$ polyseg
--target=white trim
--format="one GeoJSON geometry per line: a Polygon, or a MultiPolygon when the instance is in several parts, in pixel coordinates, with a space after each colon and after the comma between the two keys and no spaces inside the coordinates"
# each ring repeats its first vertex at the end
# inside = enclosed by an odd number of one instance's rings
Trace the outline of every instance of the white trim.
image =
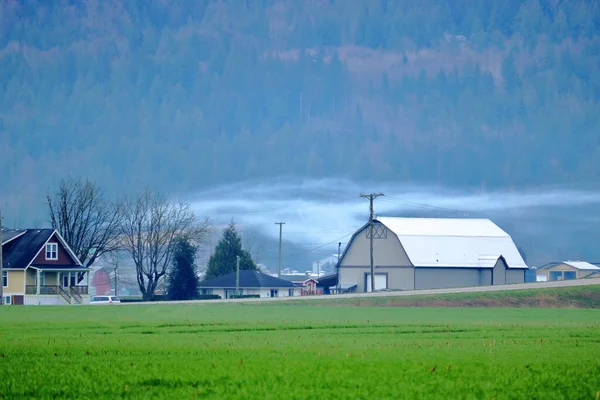
{"type": "Polygon", "coordinates": [[[27,232],[27,230],[23,230],[21,233],[15,236],[10,239],[3,241],[2,244],[3,245],[8,243],[15,239],[20,237],[27,232]]]}
{"type": "Polygon", "coordinates": [[[55,228],[52,233],[49,237],[44,244],[38,251],[25,268],[29,267],[42,250],[42,248],[45,252],[45,246],[54,235],[57,235],[61,243],[66,250],[76,263],[80,266],[82,266],[82,264],[78,258],[77,258],[68,245],[64,240],[60,234],[55,228]]]}
{"type": "Polygon", "coordinates": [[[82,262],[79,259],[71,249],[69,245],[66,242],[60,233],[55,229],[54,232],[57,236],[65,249],[76,263],[82,266],[83,266],[82,262]]]}
{"type": "Polygon", "coordinates": [[[58,259],[58,243],[56,242],[47,242],[45,245],[45,260],[50,261],[57,261],[58,259]],[[54,257],[52,256],[54,253],[54,257]]]}

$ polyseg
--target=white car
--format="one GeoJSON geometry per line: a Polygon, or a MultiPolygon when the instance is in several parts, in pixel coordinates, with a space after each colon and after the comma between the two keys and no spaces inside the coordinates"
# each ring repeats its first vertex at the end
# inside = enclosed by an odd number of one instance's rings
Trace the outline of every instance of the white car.
{"type": "Polygon", "coordinates": [[[94,305],[96,304],[100,305],[101,304],[120,304],[120,301],[118,297],[109,295],[105,295],[107,296],[94,296],[90,298],[90,304],[94,305]]]}

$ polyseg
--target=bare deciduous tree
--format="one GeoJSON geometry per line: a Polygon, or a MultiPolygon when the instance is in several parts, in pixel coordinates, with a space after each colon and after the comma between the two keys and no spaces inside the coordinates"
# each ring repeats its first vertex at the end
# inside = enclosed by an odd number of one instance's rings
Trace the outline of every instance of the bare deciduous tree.
{"type": "MultiPolygon", "coordinates": [[[[50,221],[53,228],[57,229],[84,266],[89,267],[102,255],[115,250],[118,246],[117,235],[120,224],[120,210],[117,203],[110,201],[96,184],[88,180],[70,178],[61,180],[59,187],[53,195],[48,195],[47,199],[50,221]]],[[[78,281],[82,280],[84,275],[79,273],[78,281]]]]}
{"type": "Polygon", "coordinates": [[[137,281],[144,301],[152,301],[155,291],[161,280],[165,275],[170,264],[176,238],[187,238],[191,243],[198,244],[206,238],[211,229],[208,219],[198,221],[189,204],[184,202],[169,202],[163,195],[146,189],[138,198],[126,200],[123,205],[123,220],[122,224],[123,244],[123,250],[129,253],[136,267],[137,281]]]}
{"type": "Polygon", "coordinates": [[[257,264],[260,263],[261,256],[265,248],[263,247],[257,232],[255,228],[249,228],[242,231],[242,236],[243,248],[250,253],[252,258],[257,264]]]}

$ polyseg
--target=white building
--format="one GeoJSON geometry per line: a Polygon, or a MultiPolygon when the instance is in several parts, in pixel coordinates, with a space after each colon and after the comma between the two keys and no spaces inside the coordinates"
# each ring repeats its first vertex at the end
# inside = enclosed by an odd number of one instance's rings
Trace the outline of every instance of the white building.
{"type": "MultiPolygon", "coordinates": [[[[375,283],[375,289],[392,289],[405,290],[524,283],[527,267],[511,237],[489,219],[419,218],[382,217],[374,221],[373,236],[375,283]]],[[[340,285],[357,285],[357,292],[371,291],[370,256],[370,230],[368,223],[354,233],[340,259],[340,285]]]]}

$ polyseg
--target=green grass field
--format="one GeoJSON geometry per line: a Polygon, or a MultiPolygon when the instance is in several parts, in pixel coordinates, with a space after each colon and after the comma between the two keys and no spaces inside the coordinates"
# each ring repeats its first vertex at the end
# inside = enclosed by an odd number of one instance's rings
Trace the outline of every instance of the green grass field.
{"type": "Polygon", "coordinates": [[[143,305],[56,307],[3,307],[0,311],[2,338],[0,342],[0,398],[184,398],[259,399],[267,398],[312,399],[456,398],[489,399],[550,399],[577,398],[598,399],[600,395],[600,309],[350,307],[278,303],[269,304],[143,305]]]}

